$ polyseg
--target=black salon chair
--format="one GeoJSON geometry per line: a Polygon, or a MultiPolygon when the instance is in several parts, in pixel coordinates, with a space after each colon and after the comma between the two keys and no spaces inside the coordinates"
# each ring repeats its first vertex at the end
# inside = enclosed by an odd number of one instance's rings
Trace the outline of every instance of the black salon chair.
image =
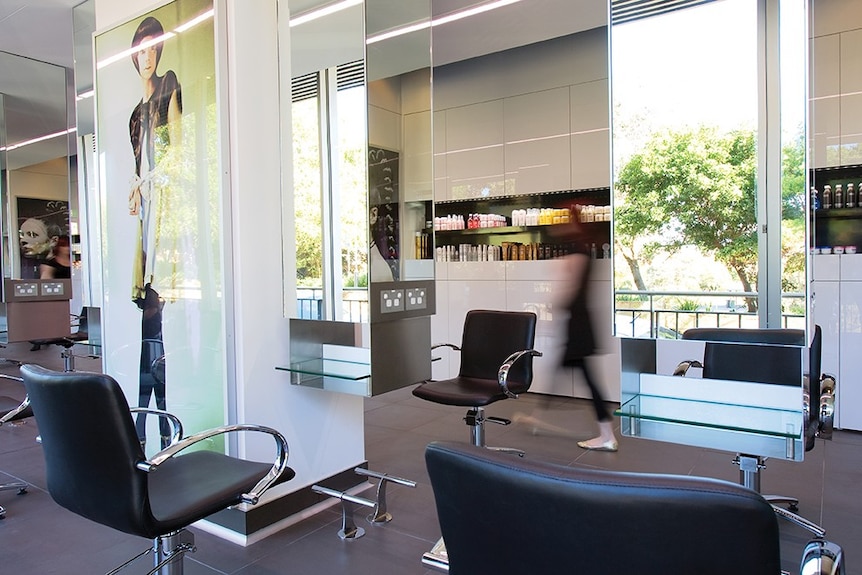
{"type": "MultiPolygon", "coordinates": [[[[470,429],[472,444],[485,447],[485,421],[506,425],[512,423],[508,419],[484,416],[484,407],[495,402],[516,397],[529,390],[532,380],[532,358],[543,354],[533,349],[537,319],[535,313],[491,310],[472,310],[467,313],[464,324],[461,347],[450,343],[434,345],[432,349],[448,347],[461,352],[460,367],[457,377],[444,380],[430,380],[423,382],[412,391],[415,396],[435,403],[469,408],[465,420],[470,429]]],[[[523,451],[511,448],[492,447],[491,449],[513,452],[523,456],[523,451]]]]}
{"type": "MultiPolygon", "coordinates": [[[[493,574],[498,575],[556,575],[562,573],[636,573],[640,575],[694,574],[701,575],[778,575],[781,571],[779,528],[771,506],[755,491],[727,481],[689,476],[635,473],[563,466],[535,460],[517,459],[462,443],[434,443],[426,447],[425,458],[451,575],[493,574]]],[[[805,548],[801,572],[807,575],[841,573],[843,562],[842,548],[818,537],[805,548]]]]}
{"type": "MultiPolygon", "coordinates": [[[[6,424],[29,417],[32,417],[33,413],[29,405],[29,398],[25,396],[24,401],[10,397],[0,395],[0,427],[6,424]]],[[[27,483],[15,481],[16,482],[0,483],[0,491],[9,491],[13,490],[21,494],[25,493],[28,487],[27,483]]],[[[4,374],[0,374],[0,378],[21,382],[21,378],[16,377],[4,374]]],[[[0,520],[5,517],[6,511],[4,507],[0,506],[0,520]]]]}
{"type": "MultiPolygon", "coordinates": [[[[831,438],[834,394],[834,378],[821,374],[822,330],[816,325],[809,348],[808,371],[804,375],[801,368],[799,348],[805,345],[805,331],[797,329],[762,329],[694,328],[684,332],[683,339],[705,341],[703,361],[689,360],[680,363],[674,375],[685,375],[690,367],[701,368],[703,378],[766,383],[803,387],[803,428],[805,451],[813,449],[816,437],[831,438]]],[[[760,470],[765,467],[766,458],[755,454],[738,454],[735,461],[740,467],[740,483],[760,492],[760,470]]],[[[776,513],[817,534],[825,533],[822,528],[794,513],[798,504],[798,498],[780,495],[764,495],[765,499],[776,505],[776,513]],[[781,503],[789,505],[790,511],[777,507],[781,503]]]]}
{"type": "Polygon", "coordinates": [[[228,425],[201,432],[175,442],[147,460],[141,447],[127,401],[118,383],[110,376],[96,373],[51,371],[35,365],[25,365],[20,369],[39,429],[45,457],[48,492],[58,504],[79,515],[126,533],[152,539],[152,546],[122,566],[148,553],[153,553],[153,572],[181,575],[185,552],[194,551],[194,536],[185,527],[216,512],[241,503],[256,504],[265,490],[277,483],[291,479],[295,473],[287,466],[288,448],[285,438],[275,429],[251,424],[228,425]],[[276,444],[275,463],[262,463],[242,460],[205,449],[186,449],[219,435],[239,431],[256,431],[272,435],[276,444]]]}

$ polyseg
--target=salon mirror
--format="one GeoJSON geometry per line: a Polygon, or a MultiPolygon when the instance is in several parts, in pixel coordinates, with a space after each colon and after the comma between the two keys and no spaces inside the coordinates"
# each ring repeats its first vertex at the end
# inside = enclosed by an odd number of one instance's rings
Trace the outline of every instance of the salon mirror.
{"type": "Polygon", "coordinates": [[[401,1],[397,0],[366,0],[366,61],[368,88],[368,174],[370,250],[369,259],[370,283],[407,282],[414,280],[434,280],[434,261],[431,256],[433,239],[431,93],[431,59],[430,0],[401,1]]]}
{"type": "Polygon", "coordinates": [[[292,155],[291,223],[294,242],[286,241],[286,245],[295,245],[295,268],[285,271],[295,277],[285,277],[286,315],[301,319],[355,322],[367,321],[368,221],[366,182],[366,118],[364,28],[363,3],[343,3],[343,9],[329,13],[320,11],[327,1],[291,1],[289,19],[291,94],[290,104],[292,155]],[[295,285],[295,309],[290,309],[293,293],[286,288],[295,285]]]}
{"type": "Polygon", "coordinates": [[[70,165],[67,108],[66,70],[61,67],[0,51],[0,169],[2,173],[0,180],[0,231],[2,235],[2,269],[4,278],[23,279],[39,278],[39,266],[50,258],[60,236],[70,236],[70,165]]]}
{"type": "Polygon", "coordinates": [[[429,231],[432,213],[430,0],[368,0],[364,2],[290,2],[291,128],[293,180],[291,222],[295,244],[295,277],[284,278],[286,286],[295,285],[296,310],[290,309],[290,294],[285,290],[286,311],[291,317],[291,366],[282,366],[294,374],[293,383],[370,396],[429,377],[430,315],[434,313],[434,268],[429,231]],[[361,374],[341,373],[338,368],[348,364],[360,367],[361,374]],[[400,349],[398,362],[392,362],[391,349],[400,349]],[[309,375],[308,361],[320,366],[309,375]],[[414,344],[405,351],[404,340],[414,344]]]}
{"type": "Polygon", "coordinates": [[[692,327],[760,328],[806,328],[806,158],[805,147],[806,73],[806,3],[798,0],[722,0],[691,2],[626,2],[612,1],[611,70],[613,102],[614,278],[616,335],[621,337],[678,339],[692,327]]]}
{"type": "MultiPolygon", "coordinates": [[[[293,220],[296,248],[296,312],[287,307],[287,313],[297,318],[366,323],[380,319],[381,291],[410,289],[393,285],[411,281],[432,282],[434,275],[430,230],[432,207],[430,0],[405,2],[370,0],[363,3],[341,3],[342,9],[321,15],[321,2],[291,2],[290,51],[292,84],[293,220]],[[417,23],[425,25],[417,29],[407,28],[417,23]]],[[[427,306],[419,312],[433,313],[427,306]]]]}
{"type": "MultiPolygon", "coordinates": [[[[804,412],[804,373],[819,360],[819,349],[809,354],[806,259],[807,249],[806,81],[807,3],[800,0],[719,0],[648,3],[612,1],[611,60],[613,146],[615,331],[620,340],[621,378],[621,434],[797,461],[802,460],[807,436],[813,429],[804,412]]],[[[819,384],[810,397],[811,405],[819,405],[819,384]]]]}

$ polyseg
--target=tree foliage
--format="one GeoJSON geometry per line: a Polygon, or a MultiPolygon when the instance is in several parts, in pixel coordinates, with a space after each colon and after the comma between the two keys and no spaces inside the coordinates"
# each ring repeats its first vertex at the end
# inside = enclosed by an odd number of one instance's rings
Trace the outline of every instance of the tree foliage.
{"type": "Polygon", "coordinates": [[[660,251],[673,253],[685,246],[694,246],[723,264],[738,278],[744,291],[751,291],[756,282],[757,260],[756,194],[755,189],[756,163],[756,141],[753,131],[739,131],[723,134],[712,128],[701,127],[686,131],[667,131],[656,133],[640,153],[634,154],[621,170],[616,184],[615,237],[619,254],[628,252],[627,261],[636,267],[638,257],[650,258],[660,251]],[[640,255],[632,253],[630,247],[638,245],[640,255]]]}

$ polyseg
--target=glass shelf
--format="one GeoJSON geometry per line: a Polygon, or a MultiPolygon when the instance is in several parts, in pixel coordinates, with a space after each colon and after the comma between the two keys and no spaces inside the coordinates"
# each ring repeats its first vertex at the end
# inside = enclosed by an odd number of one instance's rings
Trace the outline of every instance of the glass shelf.
{"type": "Polygon", "coordinates": [[[802,420],[800,411],[741,405],[667,397],[644,395],[639,394],[629,399],[615,411],[615,415],[662,422],[673,423],[776,437],[793,439],[799,437],[802,420]]]}
{"type": "MultiPolygon", "coordinates": [[[[433,232],[441,237],[458,236],[483,235],[510,235],[523,233],[542,232],[548,232],[562,224],[544,224],[540,225],[518,226],[503,226],[480,228],[471,228],[455,230],[437,230],[433,232]]],[[[603,224],[609,226],[611,222],[602,221],[597,222],[580,222],[585,226],[594,226],[603,224]]]]}
{"type": "Polygon", "coordinates": [[[323,377],[330,377],[347,380],[357,381],[370,378],[371,374],[370,364],[333,359],[321,358],[312,358],[289,363],[289,366],[276,366],[277,370],[286,371],[300,375],[323,377]]]}
{"type": "Polygon", "coordinates": [[[291,372],[291,384],[306,387],[367,397],[371,395],[371,365],[367,362],[325,358],[309,358],[292,362],[287,366],[276,366],[275,370],[291,372]]]}
{"type": "Polygon", "coordinates": [[[801,461],[804,456],[802,387],[721,380],[696,379],[650,374],[640,374],[640,389],[635,393],[624,393],[620,407],[614,413],[619,416],[623,435],[680,444],[796,461],[801,461]]]}

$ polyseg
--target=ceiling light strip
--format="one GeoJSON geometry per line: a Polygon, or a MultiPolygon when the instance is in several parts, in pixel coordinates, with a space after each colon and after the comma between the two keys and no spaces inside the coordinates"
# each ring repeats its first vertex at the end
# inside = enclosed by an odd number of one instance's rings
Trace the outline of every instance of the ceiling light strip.
{"type": "Polygon", "coordinates": [[[430,20],[423,21],[394,29],[380,34],[369,36],[366,40],[366,44],[371,44],[395,37],[425,29],[431,26],[436,26],[445,24],[519,2],[521,0],[497,0],[462,10],[453,12],[430,20]]]}
{"type": "Polygon", "coordinates": [[[293,27],[299,25],[321,18],[363,3],[363,0],[344,0],[301,14],[295,17],[290,17],[289,23],[289,27],[293,27]]]}
{"type": "Polygon", "coordinates": [[[75,127],[71,127],[66,130],[42,136],[25,141],[10,145],[4,148],[0,148],[0,151],[10,151],[29,145],[37,143],[58,137],[65,136],[77,131],[75,127]]]}

